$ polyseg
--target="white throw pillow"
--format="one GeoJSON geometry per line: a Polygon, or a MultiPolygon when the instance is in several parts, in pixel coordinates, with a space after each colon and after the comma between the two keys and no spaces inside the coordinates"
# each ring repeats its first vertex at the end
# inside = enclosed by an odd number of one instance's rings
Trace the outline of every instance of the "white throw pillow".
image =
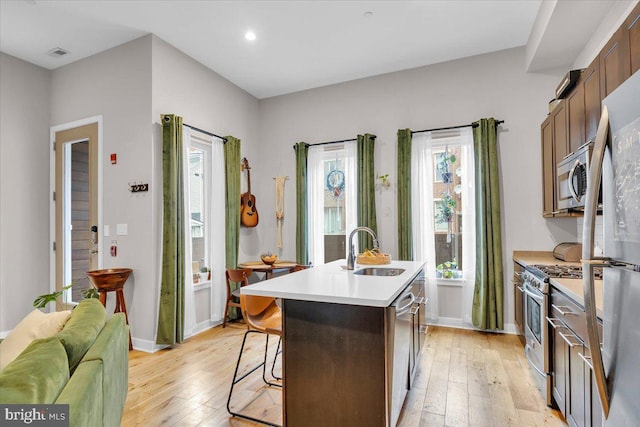
{"type": "Polygon", "coordinates": [[[63,311],[44,314],[39,309],[35,309],[20,322],[0,344],[0,371],[4,369],[9,363],[19,356],[22,352],[33,340],[50,337],[61,331],[71,314],[71,311],[63,311]]]}

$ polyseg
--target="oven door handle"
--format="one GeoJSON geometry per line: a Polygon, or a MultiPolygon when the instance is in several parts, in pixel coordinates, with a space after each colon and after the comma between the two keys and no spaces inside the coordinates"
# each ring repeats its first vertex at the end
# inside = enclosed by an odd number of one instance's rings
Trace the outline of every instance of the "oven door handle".
{"type": "Polygon", "coordinates": [[[578,196],[573,184],[573,176],[574,178],[576,168],[580,165],[580,161],[576,160],[574,164],[570,170],[568,174],[568,185],[569,193],[570,191],[572,197],[576,202],[580,202],[581,196],[578,196]]]}
{"type": "Polygon", "coordinates": [[[546,377],[546,373],[545,373],[538,368],[533,362],[530,356],[531,348],[529,344],[528,343],[525,347],[525,352],[526,358],[530,366],[541,375],[541,376],[546,377]]]}
{"type": "Polygon", "coordinates": [[[531,291],[528,285],[528,282],[525,282],[523,288],[524,293],[535,300],[542,303],[543,302],[543,298],[542,294],[535,293],[531,291]]]}

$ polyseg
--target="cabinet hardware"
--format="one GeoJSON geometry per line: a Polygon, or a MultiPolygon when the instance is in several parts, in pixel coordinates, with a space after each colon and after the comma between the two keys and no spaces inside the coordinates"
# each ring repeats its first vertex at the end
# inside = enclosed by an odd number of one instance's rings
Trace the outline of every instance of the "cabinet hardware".
{"type": "Polygon", "coordinates": [[[547,322],[554,328],[552,329],[556,329],[560,327],[565,327],[563,322],[559,319],[555,318],[546,317],[547,322]],[[559,323],[561,324],[556,324],[559,323]]]}
{"type": "Polygon", "coordinates": [[[585,356],[581,353],[579,352],[578,354],[579,356],[583,361],[590,369],[591,370],[593,370],[593,366],[591,362],[591,357],[585,356]]]}
{"type": "Polygon", "coordinates": [[[567,306],[557,306],[554,304],[552,304],[552,308],[558,311],[561,315],[565,316],[570,315],[577,315],[579,314],[574,312],[567,306]]]}
{"type": "MultiPolygon", "coordinates": [[[[569,340],[569,336],[561,332],[558,332],[558,335],[572,348],[576,346],[582,346],[582,342],[580,342],[574,343],[569,340]]],[[[571,334],[571,337],[577,339],[578,339],[575,335],[571,334]]]]}

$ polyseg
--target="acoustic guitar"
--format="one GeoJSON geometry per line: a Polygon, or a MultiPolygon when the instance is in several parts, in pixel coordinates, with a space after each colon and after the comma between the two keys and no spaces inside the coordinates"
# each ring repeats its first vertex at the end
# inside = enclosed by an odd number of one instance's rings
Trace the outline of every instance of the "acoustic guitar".
{"type": "Polygon", "coordinates": [[[242,194],[241,195],[241,206],[240,210],[241,216],[241,225],[248,227],[254,227],[258,224],[259,218],[257,209],[255,196],[251,194],[250,173],[250,167],[247,159],[243,157],[241,166],[242,170],[247,170],[247,175],[248,191],[242,194]]]}

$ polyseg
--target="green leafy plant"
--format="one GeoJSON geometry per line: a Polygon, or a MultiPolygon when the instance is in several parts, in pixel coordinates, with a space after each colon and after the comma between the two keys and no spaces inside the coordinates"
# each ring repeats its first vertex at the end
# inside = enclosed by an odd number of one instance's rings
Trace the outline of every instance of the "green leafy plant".
{"type": "Polygon", "coordinates": [[[445,262],[440,264],[436,266],[437,276],[440,277],[450,279],[457,277],[458,272],[457,269],[458,267],[457,262],[454,258],[454,260],[445,262]]]}
{"type": "Polygon", "coordinates": [[[442,193],[442,199],[438,203],[438,208],[435,217],[438,224],[451,222],[457,206],[457,200],[448,193],[442,193]]]}
{"type": "Polygon", "coordinates": [[[450,165],[456,162],[457,159],[455,155],[448,155],[448,153],[444,153],[439,159],[436,168],[445,183],[451,182],[452,178],[452,174],[450,170],[450,165]]]}
{"type": "Polygon", "coordinates": [[[381,182],[381,185],[386,188],[390,187],[389,174],[383,174],[385,175],[381,175],[377,176],[377,180],[378,178],[381,182]]]}
{"type": "MultiPolygon", "coordinates": [[[[38,296],[33,302],[33,306],[36,308],[43,308],[50,302],[56,301],[60,297],[62,296],[65,291],[73,287],[77,283],[73,282],[68,285],[63,287],[62,290],[51,293],[38,296]]],[[[81,295],[83,299],[95,298],[99,298],[99,293],[95,287],[91,286],[89,288],[81,290],[81,295]]]]}

